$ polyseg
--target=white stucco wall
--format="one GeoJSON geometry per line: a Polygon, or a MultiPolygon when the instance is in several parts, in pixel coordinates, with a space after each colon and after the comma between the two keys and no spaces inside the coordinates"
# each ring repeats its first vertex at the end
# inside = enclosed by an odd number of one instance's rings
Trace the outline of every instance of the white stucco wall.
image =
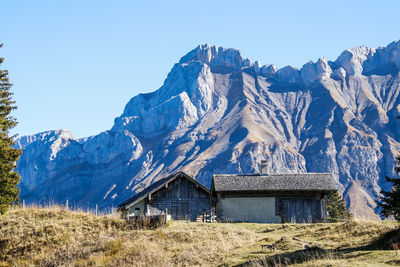
{"type": "Polygon", "coordinates": [[[144,200],[141,201],[130,207],[128,212],[128,216],[140,216],[144,214],[144,200]],[[141,210],[136,210],[136,208],[138,208],[141,210]]]}
{"type": "Polygon", "coordinates": [[[275,197],[226,197],[221,200],[219,210],[220,218],[225,221],[241,221],[263,223],[281,223],[281,217],[275,215],[275,197]]]}

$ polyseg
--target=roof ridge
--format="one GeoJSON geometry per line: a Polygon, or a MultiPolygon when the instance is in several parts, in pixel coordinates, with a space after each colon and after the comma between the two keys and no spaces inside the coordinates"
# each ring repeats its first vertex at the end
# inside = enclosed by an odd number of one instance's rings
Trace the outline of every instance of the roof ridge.
{"type": "Polygon", "coordinates": [[[315,174],[332,174],[328,172],[308,172],[306,173],[286,173],[270,174],[267,175],[300,175],[315,174]]]}
{"type": "Polygon", "coordinates": [[[213,174],[213,176],[261,176],[261,174],[256,174],[258,173],[253,174],[249,174],[243,173],[245,174],[213,174]]]}
{"type": "Polygon", "coordinates": [[[308,172],[304,173],[279,173],[267,174],[265,175],[257,173],[251,174],[243,173],[245,174],[213,174],[213,178],[215,176],[261,176],[266,177],[276,175],[274,176],[281,175],[300,175],[317,174],[323,174],[332,175],[331,173],[327,172],[308,172]]]}

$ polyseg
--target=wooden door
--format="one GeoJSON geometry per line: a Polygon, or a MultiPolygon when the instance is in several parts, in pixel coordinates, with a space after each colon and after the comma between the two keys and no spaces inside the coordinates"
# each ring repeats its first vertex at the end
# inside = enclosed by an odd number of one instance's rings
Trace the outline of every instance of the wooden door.
{"type": "Polygon", "coordinates": [[[178,214],[179,206],[179,202],[177,201],[171,201],[171,209],[170,213],[173,219],[177,219],[176,218],[178,214]]]}
{"type": "Polygon", "coordinates": [[[313,202],[312,200],[302,199],[293,199],[288,201],[288,213],[287,220],[292,223],[309,223],[313,222],[313,202]]]}
{"type": "Polygon", "coordinates": [[[296,200],[289,200],[288,210],[289,210],[288,216],[289,222],[294,223],[296,223],[297,212],[296,211],[296,200]]]}
{"type": "Polygon", "coordinates": [[[180,215],[180,219],[189,219],[189,202],[187,201],[180,201],[180,209],[179,211],[180,215]]]}
{"type": "Polygon", "coordinates": [[[304,200],[304,218],[306,223],[312,223],[313,221],[313,212],[312,214],[313,208],[313,201],[311,200],[304,200]]]}
{"type": "Polygon", "coordinates": [[[171,201],[171,211],[170,213],[173,219],[188,219],[189,217],[189,205],[188,201],[171,201]]]}

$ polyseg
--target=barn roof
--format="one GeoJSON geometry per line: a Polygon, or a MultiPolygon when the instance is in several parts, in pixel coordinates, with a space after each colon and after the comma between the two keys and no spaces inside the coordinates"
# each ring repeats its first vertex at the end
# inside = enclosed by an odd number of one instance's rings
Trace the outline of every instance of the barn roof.
{"type": "Polygon", "coordinates": [[[199,188],[201,188],[207,192],[209,194],[210,192],[208,188],[207,188],[199,182],[185,173],[181,171],[178,172],[173,174],[167,177],[161,179],[155,182],[143,190],[127,200],[119,205],[120,208],[124,208],[128,206],[131,206],[145,198],[150,194],[151,194],[157,191],[163,187],[168,183],[174,180],[179,177],[183,177],[193,182],[194,183],[199,185],[199,188]]]}
{"type": "Polygon", "coordinates": [[[337,189],[331,174],[327,173],[305,173],[303,174],[290,174],[250,175],[236,175],[232,174],[226,175],[223,174],[213,175],[212,189],[216,192],[239,191],[336,191],[337,189]]]}

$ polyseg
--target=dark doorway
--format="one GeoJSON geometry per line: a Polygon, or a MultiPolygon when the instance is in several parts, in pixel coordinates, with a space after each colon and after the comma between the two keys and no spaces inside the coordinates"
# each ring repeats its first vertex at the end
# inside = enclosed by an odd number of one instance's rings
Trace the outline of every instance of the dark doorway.
{"type": "Polygon", "coordinates": [[[171,201],[171,215],[173,219],[189,219],[189,202],[187,201],[171,201]]]}
{"type": "Polygon", "coordinates": [[[314,201],[310,199],[292,199],[287,201],[285,206],[287,205],[287,217],[287,221],[293,223],[312,223],[313,221],[313,203],[314,201]]]}

